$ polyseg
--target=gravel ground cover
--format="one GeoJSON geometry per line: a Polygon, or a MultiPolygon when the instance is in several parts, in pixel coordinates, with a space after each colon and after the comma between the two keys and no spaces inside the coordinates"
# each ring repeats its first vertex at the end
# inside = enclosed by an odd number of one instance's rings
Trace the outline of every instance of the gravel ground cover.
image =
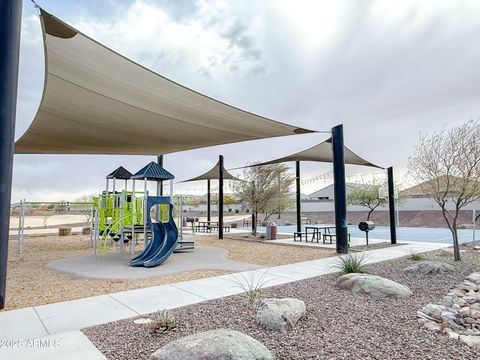
{"type": "Polygon", "coordinates": [[[201,246],[212,246],[224,248],[228,251],[228,259],[245,263],[264,266],[275,266],[317,259],[336,255],[335,249],[297,247],[288,245],[276,244],[270,244],[266,241],[264,242],[260,241],[244,240],[236,238],[225,238],[219,241],[218,236],[198,236],[194,242],[201,246]]]}
{"type": "Polygon", "coordinates": [[[260,341],[275,354],[277,359],[473,359],[480,359],[480,349],[474,349],[454,340],[438,336],[419,326],[416,319],[416,311],[428,303],[437,301],[447,293],[450,287],[462,281],[469,273],[480,270],[480,253],[469,252],[462,255],[464,260],[456,263],[448,258],[438,256],[434,253],[428,254],[426,258],[450,263],[456,268],[455,272],[433,277],[426,277],[403,272],[404,268],[412,263],[407,257],[368,266],[370,272],[399,282],[410,287],[414,293],[413,297],[406,299],[375,299],[336,288],[334,284],[338,273],[261,290],[263,297],[296,297],[305,301],[307,308],[307,316],[299,321],[295,329],[280,333],[262,329],[255,320],[256,313],[245,306],[245,296],[238,295],[172,310],[177,322],[177,330],[159,335],[150,334],[146,325],[137,325],[130,319],[82,330],[109,359],[145,359],[158,348],[173,340],[196,332],[220,328],[227,328],[241,331],[260,341]]]}
{"type": "Polygon", "coordinates": [[[79,235],[64,237],[52,236],[30,237],[25,238],[24,254],[20,255],[16,250],[17,241],[9,241],[9,249],[6,296],[6,310],[77,299],[92,296],[106,294],[114,292],[158,285],[220,275],[228,273],[227,271],[211,270],[189,272],[166,276],[132,280],[117,279],[113,280],[76,278],[68,274],[56,271],[46,266],[51,261],[71,256],[89,255],[92,251],[85,236],[79,235]]]}

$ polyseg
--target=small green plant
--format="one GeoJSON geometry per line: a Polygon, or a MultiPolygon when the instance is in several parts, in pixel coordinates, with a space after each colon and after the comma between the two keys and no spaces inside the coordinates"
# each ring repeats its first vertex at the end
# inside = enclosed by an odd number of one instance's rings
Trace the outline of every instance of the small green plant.
{"type": "Polygon", "coordinates": [[[424,259],[423,256],[422,256],[412,248],[409,249],[410,254],[408,258],[411,260],[415,261],[419,261],[424,259]]]}
{"type": "Polygon", "coordinates": [[[260,300],[260,291],[265,285],[268,281],[265,278],[267,272],[262,272],[260,276],[258,273],[253,270],[249,270],[248,275],[240,275],[240,278],[234,277],[235,281],[240,289],[245,293],[246,299],[246,306],[250,309],[254,309],[258,307],[260,300]]]}
{"type": "Polygon", "coordinates": [[[364,254],[359,256],[356,254],[347,254],[347,255],[340,257],[338,262],[335,266],[335,268],[340,269],[343,274],[354,273],[360,273],[369,274],[365,266],[365,258],[364,254]]]}
{"type": "Polygon", "coordinates": [[[177,323],[174,315],[165,309],[164,311],[159,311],[153,316],[152,321],[149,325],[149,329],[152,334],[162,334],[171,331],[175,331],[177,327],[177,323]]]}

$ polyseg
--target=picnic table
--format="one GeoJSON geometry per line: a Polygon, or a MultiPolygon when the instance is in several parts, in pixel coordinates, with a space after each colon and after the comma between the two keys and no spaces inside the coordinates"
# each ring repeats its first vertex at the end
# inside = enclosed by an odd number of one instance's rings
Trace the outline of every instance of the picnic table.
{"type": "Polygon", "coordinates": [[[329,235],[331,234],[330,230],[337,228],[334,226],[329,226],[325,225],[327,226],[306,226],[305,228],[305,232],[295,232],[294,235],[294,241],[297,241],[297,236],[302,242],[302,238],[305,237],[305,241],[307,242],[310,234],[311,234],[311,241],[312,243],[315,239],[318,243],[321,237],[322,233],[322,230],[324,235],[329,235]]]}
{"type": "Polygon", "coordinates": [[[219,226],[219,222],[217,221],[199,221],[196,226],[196,231],[201,232],[211,232],[212,228],[218,227],[219,226]]]}
{"type": "Polygon", "coordinates": [[[330,230],[332,229],[335,230],[336,226],[307,226],[305,227],[306,241],[307,241],[309,233],[309,229],[311,231],[312,235],[311,242],[312,240],[312,243],[315,238],[318,242],[321,237],[323,230],[323,234],[331,234],[330,230]]]}

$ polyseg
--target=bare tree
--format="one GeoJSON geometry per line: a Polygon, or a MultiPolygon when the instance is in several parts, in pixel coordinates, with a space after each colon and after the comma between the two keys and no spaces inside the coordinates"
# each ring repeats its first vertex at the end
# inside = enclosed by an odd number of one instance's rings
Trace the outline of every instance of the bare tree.
{"type": "Polygon", "coordinates": [[[292,202],[289,195],[289,190],[293,183],[294,177],[289,172],[288,166],[284,164],[274,164],[270,165],[249,167],[244,170],[244,181],[232,184],[232,188],[239,198],[250,207],[255,218],[252,228],[253,235],[256,235],[256,222],[259,213],[264,213],[265,217],[264,221],[268,220],[269,216],[274,213],[284,210],[290,206],[292,202]]]}
{"type": "Polygon", "coordinates": [[[374,181],[371,183],[367,183],[359,184],[350,189],[347,194],[347,205],[357,205],[366,207],[369,209],[366,221],[370,220],[371,213],[380,206],[387,205],[388,199],[380,195],[380,191],[383,185],[383,184],[374,181]]]}
{"type": "Polygon", "coordinates": [[[419,185],[422,193],[431,197],[440,207],[444,218],[452,234],[454,249],[454,260],[460,260],[457,226],[457,220],[461,209],[476,200],[480,199],[480,122],[476,120],[469,120],[461,126],[426,135],[421,135],[412,157],[409,160],[409,168],[410,174],[419,185]]]}

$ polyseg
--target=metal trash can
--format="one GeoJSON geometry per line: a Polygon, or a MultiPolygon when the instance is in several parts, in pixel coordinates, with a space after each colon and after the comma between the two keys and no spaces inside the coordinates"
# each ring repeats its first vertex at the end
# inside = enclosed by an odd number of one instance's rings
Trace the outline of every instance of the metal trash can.
{"type": "Polygon", "coordinates": [[[272,222],[270,222],[266,227],[266,239],[269,240],[276,240],[277,238],[277,227],[276,223],[272,222]]]}

